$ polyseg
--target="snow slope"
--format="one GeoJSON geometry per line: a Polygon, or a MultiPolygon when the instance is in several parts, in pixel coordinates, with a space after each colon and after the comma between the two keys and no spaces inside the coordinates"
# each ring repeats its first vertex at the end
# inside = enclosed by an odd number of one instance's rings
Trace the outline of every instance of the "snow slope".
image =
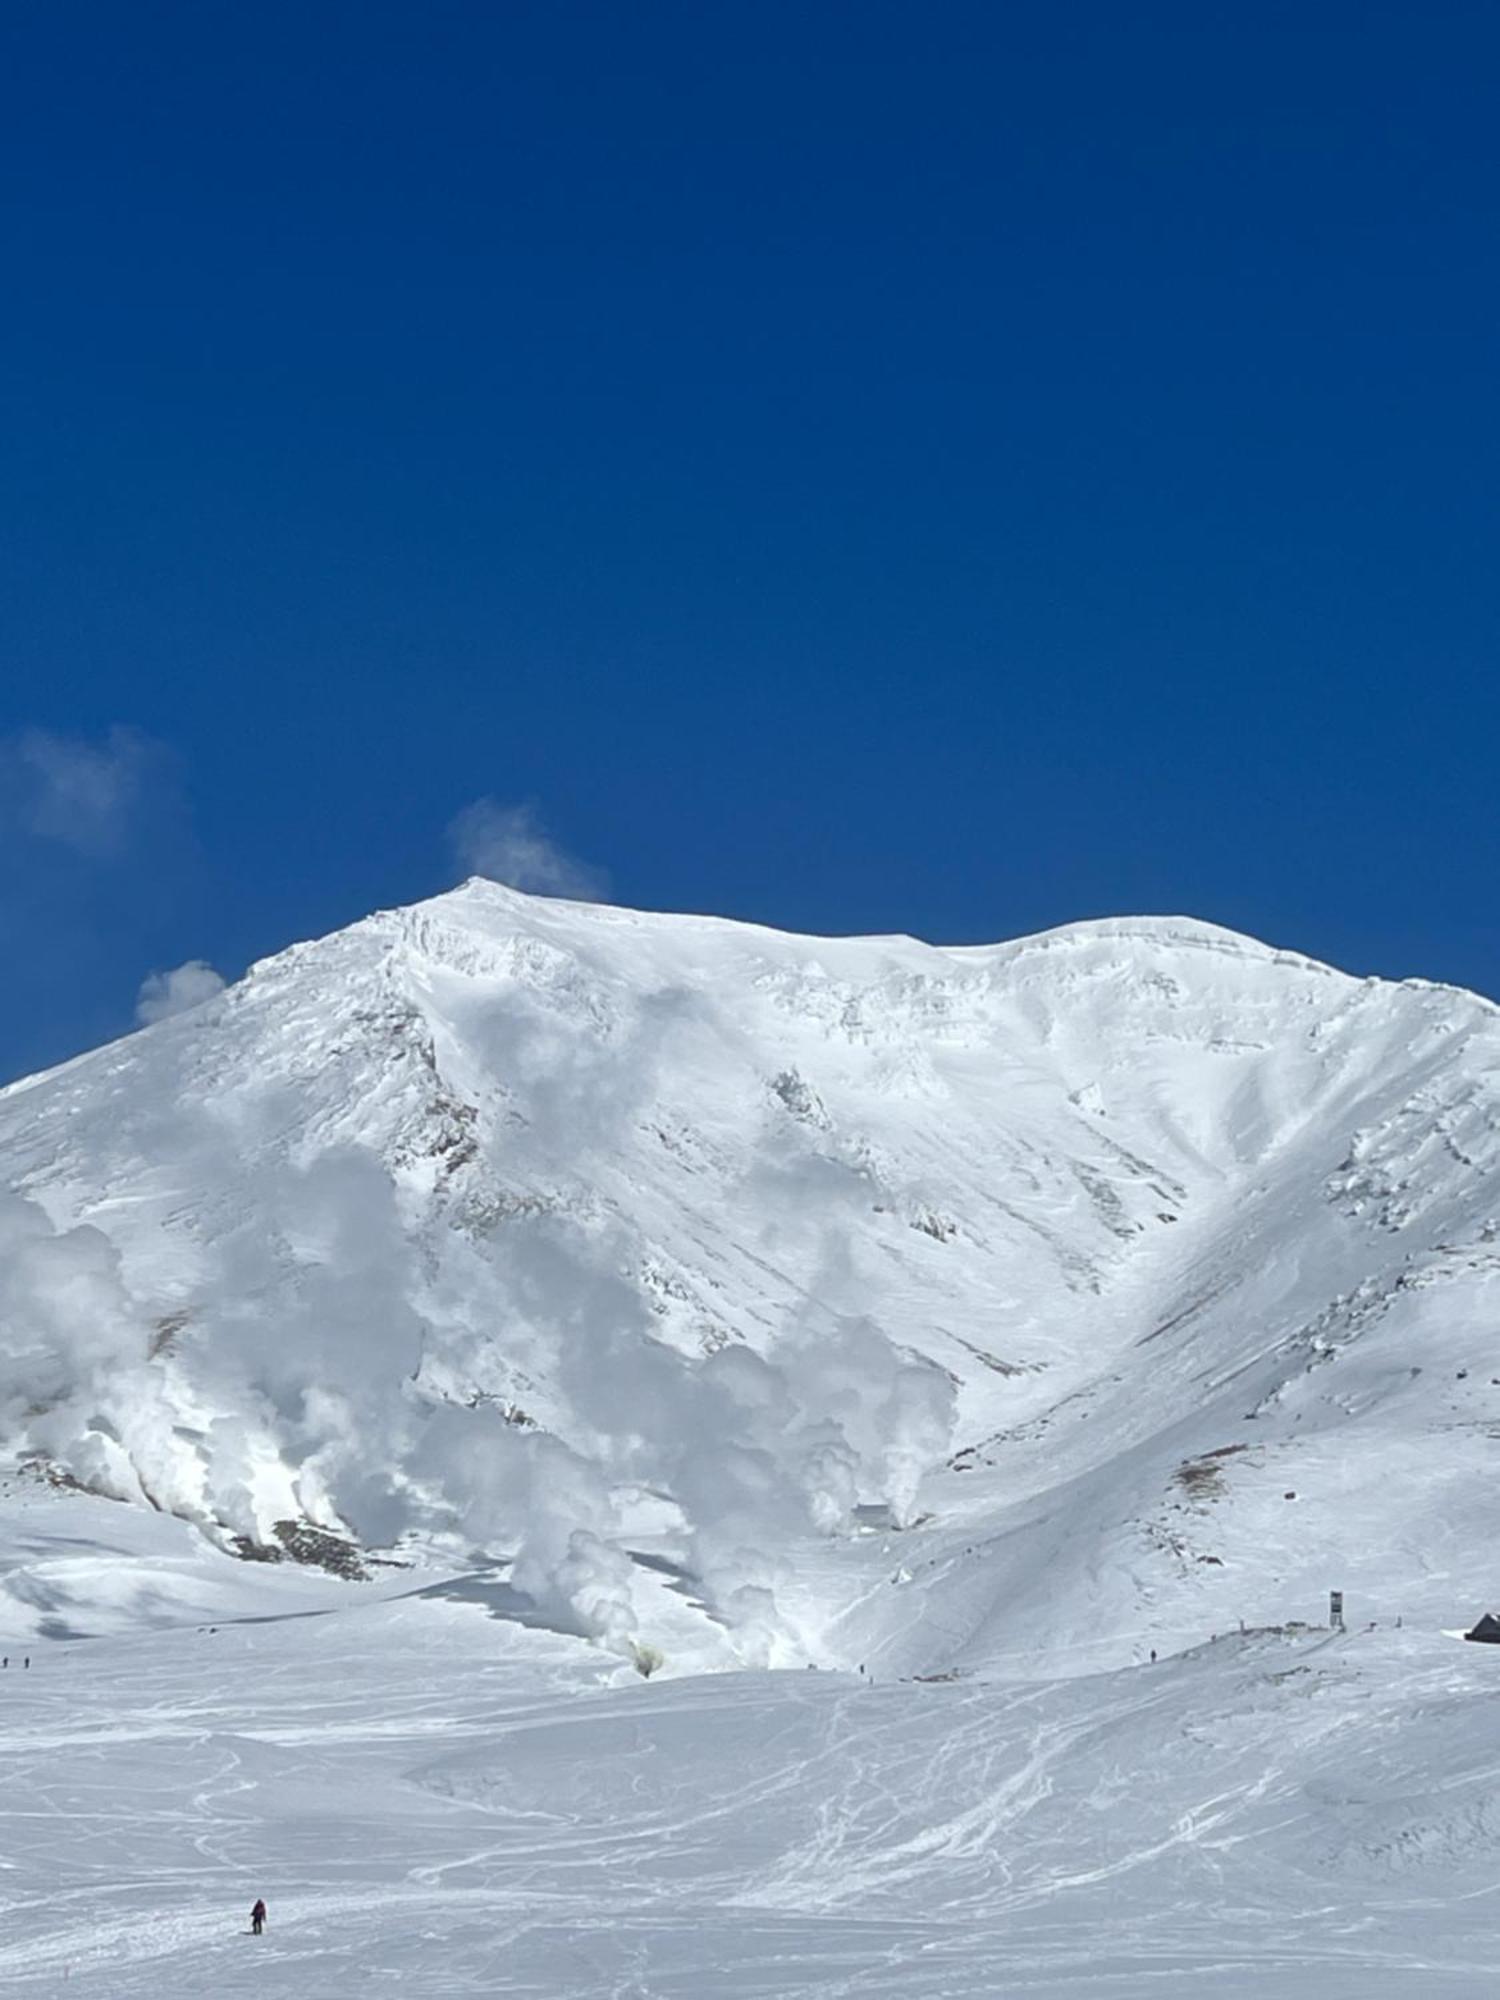
{"type": "Polygon", "coordinates": [[[699,1620],[674,1663],[879,1661],[894,1671],[1104,1665],[1233,1624],[1318,1615],[1336,1584],[1370,1614],[1461,1621],[1491,1589],[1500,1359],[1493,1336],[1500,1257],[1500,1012],[1451,988],[1356,980],[1209,925],[1171,918],[1089,923],[994,948],[939,949],[908,939],[804,939],[724,922],[539,900],[479,882],[270,959],[209,1005],[0,1093],[3,1433],[97,1490],[151,1503],[216,1533],[274,1547],[278,1520],[323,1523],[376,1548],[515,1557],[514,1585],[543,1619],[617,1647],[660,1642],[662,1564],[699,1620]]]}
{"type": "Polygon", "coordinates": [[[292,1579],[236,1563],[162,1517],[78,1497],[22,1494],[0,1504],[0,1534],[44,1554],[130,1536],[202,1592],[237,1577],[247,1600],[217,1620],[36,1651],[0,1672],[0,1978],[8,1993],[86,2000],[197,2000],[203,1993],[348,2000],[399,1989],[424,1995],[620,1996],[624,1999],[1044,1995],[1050,2000],[1265,2000],[1458,2000],[1491,1977],[1496,1939],[1500,1651],[1406,1630],[1237,1634],[1156,1663],[1084,1677],[876,1684],[844,1672],[742,1673],[644,1683],[599,1648],[493,1616],[473,1594],[432,1583],[300,1584],[301,1601],[277,1618],[265,1602],[292,1579]],[[255,1896],[271,1907],[264,1939],[244,1935],[255,1896]]]}

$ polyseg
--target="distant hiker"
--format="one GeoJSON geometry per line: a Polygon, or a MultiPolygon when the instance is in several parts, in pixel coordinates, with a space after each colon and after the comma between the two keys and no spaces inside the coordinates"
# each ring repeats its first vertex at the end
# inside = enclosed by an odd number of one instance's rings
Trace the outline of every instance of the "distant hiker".
{"type": "Polygon", "coordinates": [[[253,1934],[257,1936],[261,1935],[267,1916],[267,1907],[263,1898],[257,1898],[251,1910],[251,1926],[253,1934]]]}
{"type": "Polygon", "coordinates": [[[1156,1649],[1152,1648],[1150,1652],[1150,1663],[1155,1664],[1157,1660],[1157,1654],[1156,1649]]]}

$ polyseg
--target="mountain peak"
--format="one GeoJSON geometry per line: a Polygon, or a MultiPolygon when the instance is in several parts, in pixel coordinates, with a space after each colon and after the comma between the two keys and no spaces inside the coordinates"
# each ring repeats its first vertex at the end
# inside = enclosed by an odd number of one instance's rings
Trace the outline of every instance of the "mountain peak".
{"type": "MultiPolygon", "coordinates": [[[[1330,1452],[1397,1553],[1433,1524],[1394,1512],[1370,1408],[1410,1441],[1455,1420],[1434,1368],[1478,1338],[1500,1180],[1500,1038],[1493,1012],[1457,993],[1357,980],[1190,917],[1105,918],[993,945],[939,946],[904,937],[810,938],[720,919],[537,898],[480,879],[265,960],[219,1000],[0,1096],[7,1440],[97,1490],[149,1503],[259,1548],[291,1523],[372,1546],[505,1548],[537,1616],[623,1644],[638,1635],[640,1549],[692,1576],[704,1657],[798,1657],[813,1618],[790,1551],[852,1547],[862,1521],[986,1523],[1001,1539],[994,1598],[1073,1630],[1175,1604],[1187,1624],[1221,1614],[1210,1555],[1235,1565],[1234,1594],[1261,1589],[1267,1481],[1298,1492],[1330,1452]],[[1202,1458],[1225,1493],[1239,1490],[1212,1455],[1229,1446],[1266,1474],[1202,1550],[1173,1512],[1176,1468],[1202,1458]],[[1078,1555],[1028,1532],[1064,1491],[1078,1555]]],[[[1310,1583],[1341,1557],[1331,1508],[1280,1561],[1310,1583]]],[[[915,1631],[897,1649],[909,1668],[929,1663],[915,1631]]],[[[989,1626],[967,1614],[977,1659],[989,1626]]]]}

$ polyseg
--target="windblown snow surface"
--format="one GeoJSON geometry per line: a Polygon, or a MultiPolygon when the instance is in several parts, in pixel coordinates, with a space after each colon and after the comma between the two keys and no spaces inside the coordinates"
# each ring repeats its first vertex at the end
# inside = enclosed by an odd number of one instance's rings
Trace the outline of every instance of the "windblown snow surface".
{"type": "Polygon", "coordinates": [[[1500,1596],[1500,1013],[1454,989],[1359,980],[1202,923],[1164,918],[1084,924],[994,948],[798,938],[726,923],[532,899],[478,882],[272,959],[207,1004],[0,1095],[0,1910],[0,1973],[16,1991],[108,1996],[455,1994],[1046,1996],[1456,1994],[1490,1978],[1500,1940],[1500,1653],[1451,1637],[1500,1596]],[[271,1904],[266,1937],[241,1935],[256,1894],[271,1904]],[[1345,1591],[1349,1630],[1327,1630],[1329,1589],[1345,1591]]]}

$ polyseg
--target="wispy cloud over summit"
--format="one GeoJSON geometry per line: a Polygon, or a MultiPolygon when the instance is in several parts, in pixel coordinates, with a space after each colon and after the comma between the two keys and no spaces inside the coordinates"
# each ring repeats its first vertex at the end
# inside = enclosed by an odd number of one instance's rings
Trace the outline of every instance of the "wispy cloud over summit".
{"type": "Polygon", "coordinates": [[[609,884],[606,873],[571,856],[550,837],[530,804],[504,805],[486,796],[463,808],[450,823],[449,834],[456,856],[466,871],[519,890],[583,901],[601,901],[607,896],[609,884]]]}

